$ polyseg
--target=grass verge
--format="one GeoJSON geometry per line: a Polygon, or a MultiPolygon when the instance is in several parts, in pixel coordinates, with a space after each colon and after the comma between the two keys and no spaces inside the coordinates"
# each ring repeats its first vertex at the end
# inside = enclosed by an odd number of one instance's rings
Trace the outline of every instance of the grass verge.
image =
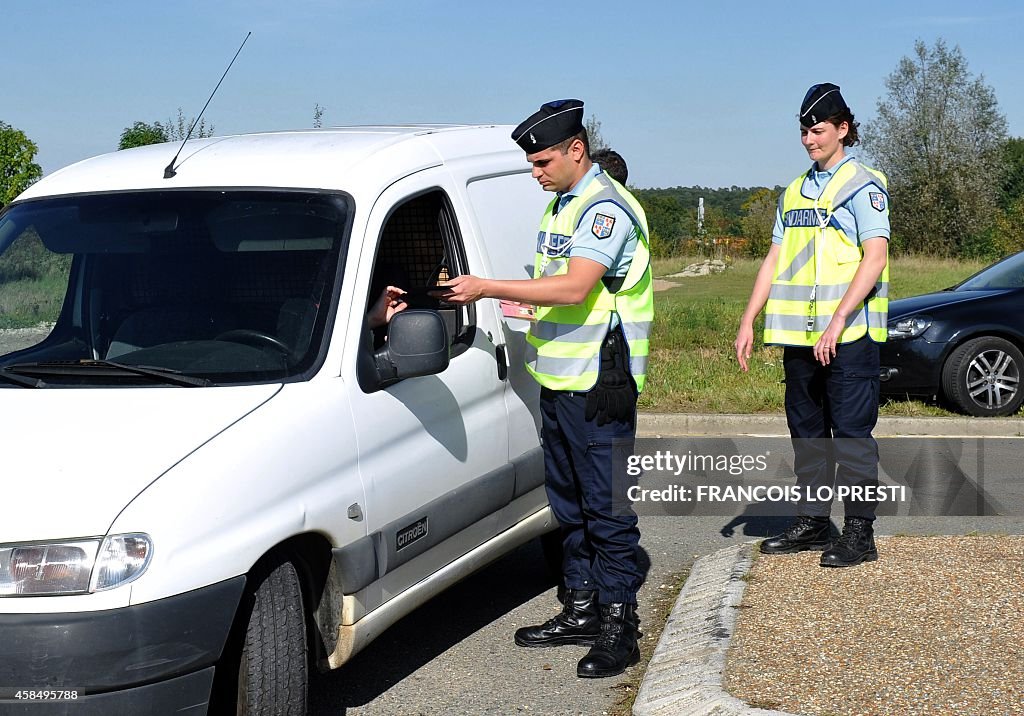
{"type": "MultiPolygon", "coordinates": [[[[717,413],[772,413],[784,410],[782,349],[760,344],[763,316],[755,326],[756,343],[747,374],[741,371],[735,358],[733,346],[740,316],[745,308],[760,262],[753,259],[735,259],[724,273],[692,278],[663,278],[677,286],[655,293],[656,319],[652,335],[651,368],[646,389],[640,400],[641,410],[662,412],[717,413]]],[[[892,259],[890,271],[891,296],[898,298],[939,290],[957,283],[983,267],[984,263],[917,257],[892,259]]],[[[900,416],[942,416],[953,414],[940,407],[919,401],[885,400],[881,408],[881,414],[900,416]]],[[[664,277],[680,270],[697,259],[681,257],[654,261],[655,274],[664,277]]]]}
{"type": "Polygon", "coordinates": [[[610,688],[618,694],[618,698],[607,712],[608,716],[630,716],[635,699],[650,660],[658,643],[667,620],[689,574],[689,569],[672,576],[664,581],[649,599],[651,605],[649,618],[646,623],[641,623],[641,630],[644,634],[641,644],[641,658],[637,665],[627,670],[628,677],[621,679],[610,688]]]}
{"type": "Polygon", "coordinates": [[[67,276],[47,275],[40,278],[26,278],[0,284],[0,328],[22,328],[31,327],[43,322],[51,322],[55,321],[62,307],[64,295],[67,285],[67,276]]]}

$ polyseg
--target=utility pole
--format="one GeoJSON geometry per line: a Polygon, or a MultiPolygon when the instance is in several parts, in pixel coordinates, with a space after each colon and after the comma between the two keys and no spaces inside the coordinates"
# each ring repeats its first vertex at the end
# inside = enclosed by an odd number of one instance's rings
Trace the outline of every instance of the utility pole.
{"type": "Polygon", "coordinates": [[[700,197],[698,200],[697,219],[697,237],[699,252],[703,254],[705,241],[704,220],[704,198],[700,197]]]}

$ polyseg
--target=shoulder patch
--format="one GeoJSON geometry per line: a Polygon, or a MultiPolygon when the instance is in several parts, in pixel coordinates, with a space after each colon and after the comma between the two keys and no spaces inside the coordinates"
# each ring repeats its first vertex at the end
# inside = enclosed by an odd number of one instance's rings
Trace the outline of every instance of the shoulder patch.
{"type": "Polygon", "coordinates": [[[876,210],[880,212],[884,211],[886,207],[886,198],[884,194],[880,192],[869,192],[870,205],[876,210]]]}
{"type": "Polygon", "coordinates": [[[591,229],[592,234],[599,239],[607,238],[611,235],[615,222],[615,217],[599,213],[597,213],[591,229]]]}

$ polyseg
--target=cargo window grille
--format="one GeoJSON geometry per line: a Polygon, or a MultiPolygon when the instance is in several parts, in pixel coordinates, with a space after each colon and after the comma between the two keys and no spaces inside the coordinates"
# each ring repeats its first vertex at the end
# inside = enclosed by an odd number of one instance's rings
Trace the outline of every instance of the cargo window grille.
{"type": "MultiPolygon", "coordinates": [[[[433,190],[410,199],[396,208],[386,222],[382,232],[367,302],[368,307],[388,284],[406,288],[430,286],[467,272],[465,253],[454,212],[445,194],[440,190],[433,190]]],[[[456,356],[472,343],[475,320],[475,306],[459,307],[441,305],[435,307],[446,321],[452,338],[452,357],[456,356]]]]}

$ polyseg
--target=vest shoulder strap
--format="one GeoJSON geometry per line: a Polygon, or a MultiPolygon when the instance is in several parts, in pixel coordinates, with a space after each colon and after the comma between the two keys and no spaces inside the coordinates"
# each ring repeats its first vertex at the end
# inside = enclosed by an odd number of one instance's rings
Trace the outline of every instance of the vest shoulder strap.
{"type": "Polygon", "coordinates": [[[884,175],[863,165],[855,159],[851,159],[843,167],[850,166],[852,170],[847,170],[843,173],[853,172],[834,189],[826,186],[826,195],[831,190],[834,194],[831,199],[831,204],[833,209],[843,205],[864,187],[873,184],[888,196],[886,181],[884,175]]]}
{"type": "Polygon", "coordinates": [[[645,243],[649,243],[649,238],[646,233],[646,222],[641,220],[636,212],[622,194],[602,172],[594,177],[591,186],[598,185],[597,189],[591,192],[590,186],[582,196],[583,201],[579,202],[578,214],[575,218],[575,228],[579,228],[585,214],[594,205],[605,202],[611,202],[627,213],[645,243]]]}

